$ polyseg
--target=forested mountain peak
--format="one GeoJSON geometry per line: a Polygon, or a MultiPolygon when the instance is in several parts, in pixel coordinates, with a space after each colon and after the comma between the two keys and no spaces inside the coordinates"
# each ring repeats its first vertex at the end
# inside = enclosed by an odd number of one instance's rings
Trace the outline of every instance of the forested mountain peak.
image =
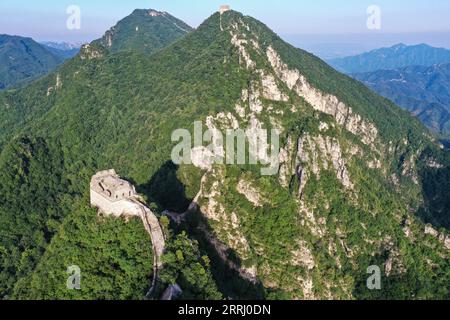
{"type": "Polygon", "coordinates": [[[108,30],[102,38],[96,41],[112,52],[136,50],[146,53],[151,53],[166,46],[181,37],[192,31],[192,28],[182,21],[165,12],[161,12],[151,9],[136,9],[130,15],[118,22],[115,26],[108,30]]]}

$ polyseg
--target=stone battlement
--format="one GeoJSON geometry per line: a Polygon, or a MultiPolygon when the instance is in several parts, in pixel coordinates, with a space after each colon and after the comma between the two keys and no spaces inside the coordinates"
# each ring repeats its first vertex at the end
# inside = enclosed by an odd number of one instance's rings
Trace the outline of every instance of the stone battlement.
{"type": "Polygon", "coordinates": [[[125,216],[139,216],[143,206],[138,204],[139,197],[133,185],[127,181],[121,179],[114,170],[100,171],[92,177],[90,185],[90,201],[92,206],[98,208],[100,212],[106,215],[111,215],[116,217],[125,216]]]}
{"type": "Polygon", "coordinates": [[[138,197],[138,196],[134,187],[131,183],[120,178],[114,170],[105,170],[107,171],[102,171],[93,176],[90,186],[91,190],[102,196],[110,202],[117,202],[126,199],[134,198],[138,197]]]}
{"type": "Polygon", "coordinates": [[[127,216],[129,217],[133,216],[140,217],[146,230],[149,234],[151,238],[153,247],[155,262],[154,260],[155,271],[162,266],[161,257],[164,252],[165,244],[164,234],[157,218],[150,209],[143,204],[140,197],[137,193],[134,186],[129,182],[120,178],[114,169],[99,172],[92,177],[90,185],[90,202],[92,206],[97,208],[99,212],[107,216],[112,216],[116,217],[127,216]]]}

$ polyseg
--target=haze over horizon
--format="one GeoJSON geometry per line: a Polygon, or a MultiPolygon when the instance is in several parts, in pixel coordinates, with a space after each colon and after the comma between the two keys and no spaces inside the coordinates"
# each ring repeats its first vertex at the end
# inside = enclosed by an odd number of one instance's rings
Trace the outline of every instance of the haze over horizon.
{"type": "Polygon", "coordinates": [[[150,8],[168,12],[192,26],[196,27],[218,9],[221,4],[228,3],[232,9],[254,17],[262,21],[292,44],[327,58],[354,54],[384,46],[390,46],[401,42],[407,44],[427,43],[432,46],[450,48],[450,25],[446,17],[450,16],[450,2],[442,0],[432,0],[425,2],[418,0],[409,1],[403,0],[393,2],[385,0],[374,2],[370,0],[350,0],[340,4],[330,0],[318,0],[313,3],[290,0],[283,1],[275,6],[255,0],[244,1],[232,0],[228,1],[218,0],[211,1],[195,0],[188,3],[180,0],[167,1],[157,0],[150,1],[136,0],[114,3],[103,0],[92,2],[86,0],[68,1],[58,1],[44,0],[39,2],[3,0],[0,6],[0,11],[3,17],[0,23],[0,33],[31,37],[38,41],[77,42],[88,42],[100,37],[108,29],[137,8],[150,8]],[[68,18],[67,9],[71,5],[77,5],[81,10],[81,30],[67,30],[66,23],[68,18]],[[381,9],[381,30],[369,30],[366,23],[369,16],[366,9],[375,4],[381,9]]]}

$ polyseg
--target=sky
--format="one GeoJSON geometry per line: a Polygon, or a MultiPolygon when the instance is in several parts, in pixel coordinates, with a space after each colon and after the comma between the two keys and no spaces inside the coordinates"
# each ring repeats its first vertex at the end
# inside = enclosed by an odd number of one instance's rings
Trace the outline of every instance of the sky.
{"type": "Polygon", "coordinates": [[[195,27],[217,10],[221,4],[228,4],[235,10],[259,19],[288,41],[302,48],[337,54],[341,51],[359,51],[402,42],[408,44],[421,43],[450,48],[450,1],[446,0],[305,0],[221,0],[104,0],[0,0],[0,33],[13,34],[31,37],[39,41],[50,41],[87,42],[99,37],[119,20],[132,12],[135,8],[150,8],[168,12],[195,27]],[[70,5],[79,6],[81,14],[81,29],[70,30],[65,26],[69,15],[66,11],[70,5]],[[368,14],[367,10],[372,4],[380,8],[380,29],[372,30],[367,27],[368,14]]]}

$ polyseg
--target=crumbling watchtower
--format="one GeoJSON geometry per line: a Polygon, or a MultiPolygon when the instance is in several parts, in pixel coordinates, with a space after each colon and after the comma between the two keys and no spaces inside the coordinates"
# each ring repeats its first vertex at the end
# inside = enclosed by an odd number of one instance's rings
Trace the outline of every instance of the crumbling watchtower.
{"type": "Polygon", "coordinates": [[[230,11],[230,6],[228,5],[221,5],[219,10],[220,14],[222,14],[228,11],[230,11]]]}

